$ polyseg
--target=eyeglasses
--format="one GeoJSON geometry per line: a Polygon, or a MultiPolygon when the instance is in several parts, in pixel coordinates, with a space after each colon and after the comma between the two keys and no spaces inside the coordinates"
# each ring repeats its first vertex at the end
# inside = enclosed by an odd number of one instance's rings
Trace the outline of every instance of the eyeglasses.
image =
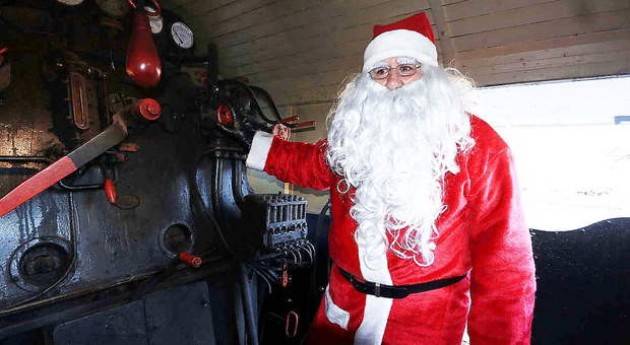
{"type": "Polygon", "coordinates": [[[373,80],[379,80],[386,79],[390,74],[392,69],[398,70],[399,75],[403,77],[407,77],[415,75],[422,64],[401,64],[395,67],[385,66],[381,67],[377,67],[373,69],[368,72],[373,80]]]}

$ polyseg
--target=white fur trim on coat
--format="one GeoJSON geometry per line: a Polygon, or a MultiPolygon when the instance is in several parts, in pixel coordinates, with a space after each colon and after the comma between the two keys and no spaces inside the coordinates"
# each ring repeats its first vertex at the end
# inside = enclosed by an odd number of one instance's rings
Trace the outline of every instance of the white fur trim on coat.
{"type": "Polygon", "coordinates": [[[329,291],[329,286],[326,287],[324,299],[325,314],[327,318],[330,322],[339,326],[347,331],[349,319],[349,313],[338,306],[333,301],[329,291]]]}
{"type": "Polygon", "coordinates": [[[273,135],[262,131],[257,131],[253,139],[250,151],[247,158],[246,163],[247,167],[259,170],[264,170],[265,165],[269,152],[273,139],[273,135]]]}
{"type": "Polygon", "coordinates": [[[380,34],[369,43],[364,52],[364,63],[362,71],[366,72],[372,69],[376,63],[391,57],[409,57],[414,58],[423,64],[435,66],[438,66],[437,49],[431,40],[418,32],[404,29],[399,29],[380,34]]]}
{"type": "MultiPolygon", "coordinates": [[[[378,297],[367,293],[363,319],[355,334],[354,345],[380,345],[382,341],[392,305],[393,301],[391,298],[378,297]]],[[[373,261],[367,266],[364,259],[367,254],[360,244],[358,247],[359,253],[360,268],[363,278],[367,281],[388,285],[392,285],[392,281],[387,264],[387,259],[385,251],[377,258],[372,257],[373,261]]]]}

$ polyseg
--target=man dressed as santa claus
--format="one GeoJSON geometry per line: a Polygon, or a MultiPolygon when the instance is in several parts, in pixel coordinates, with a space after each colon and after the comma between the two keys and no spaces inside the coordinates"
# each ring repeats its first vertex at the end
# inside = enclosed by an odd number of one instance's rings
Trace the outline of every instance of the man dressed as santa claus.
{"type": "Polygon", "coordinates": [[[465,81],[456,71],[439,67],[433,33],[426,14],[421,13],[398,22],[374,28],[374,37],[365,50],[362,72],[346,85],[329,115],[330,123],[327,139],[313,144],[286,141],[280,136],[259,132],[255,135],[247,161],[249,167],[260,169],[284,181],[305,187],[330,191],[332,224],[329,235],[329,251],[333,263],[329,283],[309,335],[309,344],[460,344],[466,324],[473,345],[529,344],[535,292],[534,264],[529,233],[524,222],[509,148],[489,125],[465,111],[462,99],[465,81]]]}

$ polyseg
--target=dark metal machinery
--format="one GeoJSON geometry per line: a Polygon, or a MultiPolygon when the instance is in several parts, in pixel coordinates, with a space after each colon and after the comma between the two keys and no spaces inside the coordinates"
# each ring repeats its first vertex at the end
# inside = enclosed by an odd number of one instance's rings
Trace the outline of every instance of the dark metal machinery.
{"type": "Polygon", "coordinates": [[[293,195],[255,195],[248,185],[244,163],[247,137],[257,129],[267,130],[281,119],[265,91],[236,81],[217,80],[215,56],[201,58],[170,52],[163,60],[163,74],[159,87],[149,90],[138,89],[122,72],[125,34],[88,2],[76,8],[34,2],[21,6],[0,1],[0,47],[9,46],[2,63],[11,63],[11,84],[2,91],[3,102],[0,106],[0,198],[31,176],[95,136],[112,123],[112,114],[139,98],[152,97],[160,103],[163,116],[155,123],[140,123],[130,127],[127,139],[0,219],[0,344],[259,344],[263,338],[268,344],[297,343],[305,330],[299,296],[293,286],[306,283],[293,280],[295,275],[309,277],[309,268],[315,257],[315,246],[307,239],[306,200],[293,195]],[[259,321],[269,312],[280,321],[268,325],[259,321]],[[206,76],[206,83],[198,84],[187,70],[206,76]],[[78,37],[77,28],[84,28],[85,37],[78,37]]]}

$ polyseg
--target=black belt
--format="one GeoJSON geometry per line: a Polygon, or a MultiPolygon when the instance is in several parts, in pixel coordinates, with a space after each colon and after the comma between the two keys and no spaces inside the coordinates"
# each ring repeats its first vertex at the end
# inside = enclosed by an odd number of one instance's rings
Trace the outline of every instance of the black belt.
{"type": "Polygon", "coordinates": [[[370,294],[378,297],[395,298],[404,298],[410,294],[424,292],[448,286],[456,283],[463,279],[466,275],[459,276],[435,280],[419,284],[401,285],[394,286],[360,280],[356,278],[349,273],[339,268],[340,273],[352,284],[357,291],[366,294],[370,294]]]}

